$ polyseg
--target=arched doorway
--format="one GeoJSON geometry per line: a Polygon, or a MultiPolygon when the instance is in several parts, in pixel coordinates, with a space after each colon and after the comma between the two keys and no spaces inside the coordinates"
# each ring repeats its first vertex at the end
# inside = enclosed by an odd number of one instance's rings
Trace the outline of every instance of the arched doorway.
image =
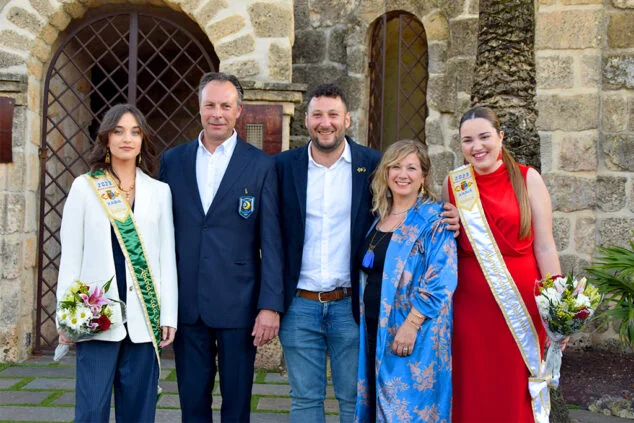
{"type": "Polygon", "coordinates": [[[383,15],[375,21],[371,37],[371,57],[369,65],[370,83],[368,146],[383,151],[396,140],[405,138],[414,139],[425,142],[425,120],[427,116],[426,94],[428,77],[427,40],[423,25],[414,15],[400,10],[383,15]]]}
{"type": "Polygon", "coordinates": [[[154,132],[159,152],[195,137],[200,129],[198,114],[197,87],[202,74],[217,69],[219,62],[210,42],[197,25],[184,15],[171,10],[164,12],[160,9],[131,9],[126,6],[125,11],[104,12],[100,8],[97,14],[80,21],[67,31],[51,60],[44,83],[42,137],[40,152],[41,167],[38,289],[36,319],[36,339],[33,352],[40,352],[54,348],[57,336],[55,325],[55,294],[60,252],[59,230],[64,202],[73,179],[87,170],[85,157],[91,146],[102,116],[113,105],[124,102],[136,104],[145,115],[154,132]]]}

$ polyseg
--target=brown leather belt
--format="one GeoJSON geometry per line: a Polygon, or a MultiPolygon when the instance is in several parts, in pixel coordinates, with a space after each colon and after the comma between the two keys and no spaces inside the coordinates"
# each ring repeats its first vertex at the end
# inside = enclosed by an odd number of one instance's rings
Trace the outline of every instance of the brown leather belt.
{"type": "Polygon", "coordinates": [[[328,292],[316,292],[299,289],[297,291],[300,297],[321,302],[321,303],[339,300],[351,295],[351,288],[338,288],[328,292]]]}

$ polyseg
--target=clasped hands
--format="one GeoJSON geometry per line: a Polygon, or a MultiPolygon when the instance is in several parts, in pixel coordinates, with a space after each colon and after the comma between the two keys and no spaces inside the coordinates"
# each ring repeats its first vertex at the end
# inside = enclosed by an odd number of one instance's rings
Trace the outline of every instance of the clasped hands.
{"type": "Polygon", "coordinates": [[[280,314],[272,310],[262,309],[257,315],[251,336],[254,336],[253,346],[261,347],[278,335],[280,323],[280,314]]]}

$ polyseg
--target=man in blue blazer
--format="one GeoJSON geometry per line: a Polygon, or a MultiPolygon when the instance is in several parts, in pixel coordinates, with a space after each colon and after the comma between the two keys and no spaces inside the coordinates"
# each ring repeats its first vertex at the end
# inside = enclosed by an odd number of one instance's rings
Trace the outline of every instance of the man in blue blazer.
{"type": "Polygon", "coordinates": [[[161,158],[159,179],[168,183],[172,191],[179,292],[179,329],[174,345],[182,419],[186,422],[212,422],[212,394],[216,372],[216,354],[218,359],[222,397],[221,418],[223,422],[248,422],[256,347],[263,345],[278,334],[279,312],[283,311],[282,253],[276,172],[273,158],[239,138],[235,131],[235,123],[242,110],[243,89],[235,76],[221,73],[211,73],[203,76],[199,88],[200,115],[203,128],[198,138],[165,152],[161,158]]]}
{"type": "Polygon", "coordinates": [[[351,123],[344,94],[340,88],[331,84],[316,86],[307,98],[308,107],[305,122],[311,139],[307,146],[276,155],[276,163],[280,192],[280,212],[285,256],[284,265],[285,313],[280,330],[280,338],[284,351],[291,388],[291,422],[323,423],[326,386],[326,355],[330,355],[333,382],[336,396],[339,401],[341,422],[352,422],[355,408],[359,341],[359,285],[357,260],[355,254],[372,222],[371,208],[370,177],[380,159],[380,153],[356,143],[344,134],[351,123]]]}

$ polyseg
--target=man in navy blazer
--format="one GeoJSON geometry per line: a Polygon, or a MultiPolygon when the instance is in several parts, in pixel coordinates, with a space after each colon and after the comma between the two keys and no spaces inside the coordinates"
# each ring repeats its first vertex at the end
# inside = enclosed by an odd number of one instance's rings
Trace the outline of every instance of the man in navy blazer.
{"type": "Polygon", "coordinates": [[[174,344],[178,385],[183,422],[212,422],[212,394],[216,372],[216,354],[218,359],[222,397],[221,418],[223,422],[248,422],[256,347],[263,345],[278,334],[279,312],[283,311],[282,253],[276,172],[273,158],[239,138],[235,131],[235,123],[242,110],[243,89],[235,76],[221,73],[210,73],[203,76],[199,88],[200,113],[203,129],[198,138],[165,152],[161,158],[159,179],[168,183],[172,191],[179,292],[179,330],[174,344]]]}
{"type": "Polygon", "coordinates": [[[341,422],[352,422],[355,408],[359,343],[359,290],[358,267],[355,255],[372,222],[371,207],[370,178],[380,159],[380,153],[356,143],[344,134],[351,123],[344,94],[340,88],[331,84],[316,86],[307,98],[308,107],[305,122],[311,139],[307,146],[279,154],[275,157],[280,191],[280,211],[285,257],[284,264],[285,314],[280,327],[280,338],[284,351],[291,388],[291,422],[323,422],[326,387],[326,355],[330,355],[332,378],[336,396],[339,401],[341,422]]]}

